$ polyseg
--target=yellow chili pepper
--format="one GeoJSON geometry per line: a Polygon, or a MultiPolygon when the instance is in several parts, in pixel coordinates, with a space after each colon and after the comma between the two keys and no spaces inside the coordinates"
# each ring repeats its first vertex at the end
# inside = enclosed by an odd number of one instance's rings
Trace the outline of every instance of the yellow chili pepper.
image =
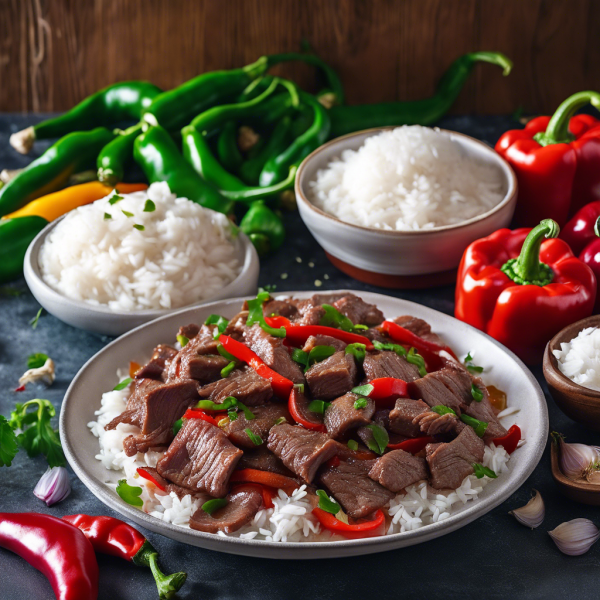
{"type": "MultiPolygon", "coordinates": [[[[64,189],[36,199],[20,209],[2,218],[7,219],[26,216],[39,216],[49,221],[53,221],[68,212],[76,208],[96,201],[110,194],[115,188],[96,181],[68,187],[64,189]]],[[[117,191],[125,194],[145,190],[148,186],[144,184],[117,183],[116,187],[117,191]]]]}

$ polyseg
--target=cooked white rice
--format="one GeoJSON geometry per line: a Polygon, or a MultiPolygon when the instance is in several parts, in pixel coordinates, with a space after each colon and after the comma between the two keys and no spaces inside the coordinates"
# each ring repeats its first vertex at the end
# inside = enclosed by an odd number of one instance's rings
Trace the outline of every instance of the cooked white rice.
{"type": "Polygon", "coordinates": [[[594,327],[584,328],[571,342],[561,343],[561,350],[554,350],[553,353],[557,360],[560,371],[570,379],[576,383],[589,389],[600,391],[600,328],[594,327]]]}
{"type": "MultiPolygon", "coordinates": [[[[143,511],[161,520],[188,528],[191,515],[199,508],[199,502],[186,495],[181,501],[174,493],[167,494],[158,489],[155,485],[138,475],[136,469],[147,466],[154,467],[164,452],[149,452],[128,458],[123,451],[123,440],[130,434],[140,432],[137,427],[120,423],[115,430],[105,431],[104,426],[125,409],[129,391],[128,387],[121,391],[111,391],[103,394],[100,409],[95,413],[98,419],[87,424],[93,434],[99,438],[100,451],[96,458],[108,469],[122,472],[128,484],[142,488],[143,511]]],[[[306,487],[302,486],[290,496],[279,490],[279,496],[273,499],[274,508],[259,510],[252,522],[227,537],[282,542],[325,542],[345,539],[321,528],[319,523],[312,513],[312,506],[307,497],[306,487]]],[[[404,494],[398,494],[389,504],[388,513],[391,518],[387,534],[409,531],[446,519],[470,501],[475,500],[486,485],[494,480],[487,477],[479,479],[472,474],[464,479],[460,487],[448,494],[441,493],[423,481],[407,487],[404,494]]],[[[486,447],[482,464],[491,469],[498,475],[508,470],[509,456],[502,446],[496,448],[493,444],[486,447]]],[[[127,378],[127,371],[118,372],[119,379],[127,378]]],[[[115,490],[115,484],[107,482],[108,487],[115,490]]]]}
{"type": "Polygon", "coordinates": [[[415,125],[400,127],[368,138],[357,151],[347,150],[317,173],[316,181],[310,182],[313,204],[325,212],[349,223],[386,230],[420,230],[459,223],[489,211],[501,201],[505,193],[500,170],[494,166],[475,161],[464,154],[460,145],[446,134],[435,129],[415,125]]]}
{"type": "Polygon", "coordinates": [[[42,276],[46,283],[66,297],[96,305],[104,305],[115,311],[177,308],[210,298],[237,277],[241,267],[236,257],[231,224],[226,216],[204,208],[184,198],[176,198],[166,183],[155,183],[146,191],[122,195],[123,200],[111,205],[110,201],[115,194],[71,211],[50,233],[40,250],[39,260],[42,276]],[[147,200],[154,202],[156,209],[151,212],[143,211],[147,200]],[[145,228],[140,231],[134,225],[145,228]]]}

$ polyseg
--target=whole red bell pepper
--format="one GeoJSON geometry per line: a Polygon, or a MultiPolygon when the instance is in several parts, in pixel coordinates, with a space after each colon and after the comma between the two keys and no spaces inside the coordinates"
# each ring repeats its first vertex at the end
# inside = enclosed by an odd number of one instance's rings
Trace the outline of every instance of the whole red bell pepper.
{"type": "Polygon", "coordinates": [[[597,235],[595,231],[597,221],[600,216],[600,201],[596,201],[588,204],[578,211],[561,230],[559,238],[568,243],[574,254],[579,255],[586,246],[597,239],[597,235]]]}
{"type": "Polygon", "coordinates": [[[548,218],[532,229],[499,230],[487,237],[474,242],[466,249],[459,266],[456,291],[455,317],[485,332],[509,348],[528,364],[540,363],[547,342],[564,327],[592,314],[596,293],[596,279],[591,269],[575,256],[565,242],[556,238],[559,232],[558,224],[548,218]]]}
{"type": "MultiPolygon", "coordinates": [[[[579,256],[579,259],[591,268],[596,277],[597,281],[600,281],[600,216],[596,222],[594,229],[596,237],[584,248],[579,256]]],[[[596,314],[600,313],[600,294],[597,294],[594,312],[596,314]]]]}
{"type": "Polygon", "coordinates": [[[519,226],[532,227],[544,218],[551,218],[563,226],[570,215],[587,203],[600,198],[600,121],[588,115],[573,116],[577,110],[588,104],[600,109],[600,92],[585,91],[572,95],[560,105],[552,117],[539,117],[528,122],[524,129],[507,131],[498,141],[495,147],[496,151],[507,160],[515,172],[518,182],[518,199],[514,221],[519,226]]]}

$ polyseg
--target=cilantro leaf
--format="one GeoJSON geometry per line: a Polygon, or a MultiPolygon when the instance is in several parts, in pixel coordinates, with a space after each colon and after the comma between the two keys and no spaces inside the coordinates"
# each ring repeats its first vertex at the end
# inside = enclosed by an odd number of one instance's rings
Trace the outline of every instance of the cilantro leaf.
{"type": "Polygon", "coordinates": [[[131,486],[127,484],[126,479],[120,479],[116,488],[117,493],[124,501],[133,506],[142,507],[143,505],[143,501],[140,497],[142,493],[142,488],[135,486],[131,486]]]}
{"type": "Polygon", "coordinates": [[[474,472],[475,476],[479,479],[483,478],[485,476],[492,478],[497,478],[497,474],[492,470],[487,467],[485,467],[479,463],[473,463],[474,472]]]}
{"type": "Polygon", "coordinates": [[[132,378],[128,377],[129,378],[124,379],[113,388],[113,391],[120,391],[124,389],[133,381],[132,378]]]}
{"type": "Polygon", "coordinates": [[[367,447],[374,452],[378,454],[383,455],[384,452],[389,443],[389,436],[386,430],[380,426],[374,423],[370,423],[372,424],[366,426],[366,428],[371,430],[372,434],[372,438],[367,443],[367,447]]]}
{"type": "Polygon", "coordinates": [[[18,451],[17,438],[11,426],[4,416],[0,415],[0,467],[6,466],[10,467],[13,459],[14,459],[18,451]]]}
{"type": "Polygon", "coordinates": [[[32,369],[41,368],[45,364],[49,357],[43,353],[34,353],[29,356],[27,360],[27,368],[32,369]]]}
{"type": "Polygon", "coordinates": [[[331,500],[328,494],[323,490],[320,489],[315,492],[319,498],[319,508],[329,513],[334,515],[338,513],[341,509],[339,504],[331,500]]]}
{"type": "Polygon", "coordinates": [[[153,212],[156,210],[156,206],[154,202],[153,201],[148,199],[145,203],[143,210],[143,212],[153,212]]]}

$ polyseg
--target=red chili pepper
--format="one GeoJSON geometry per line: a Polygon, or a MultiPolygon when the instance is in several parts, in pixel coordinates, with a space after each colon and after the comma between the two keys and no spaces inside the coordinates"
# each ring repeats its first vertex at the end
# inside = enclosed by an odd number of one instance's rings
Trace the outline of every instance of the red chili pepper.
{"type": "Polygon", "coordinates": [[[139,476],[149,481],[155,485],[161,490],[166,492],[166,487],[155,479],[151,474],[146,471],[143,467],[140,467],[136,469],[139,476]]]}
{"type": "Polygon", "coordinates": [[[397,398],[409,396],[406,382],[400,379],[389,377],[379,378],[370,381],[369,384],[373,386],[373,390],[368,395],[375,403],[378,407],[387,407],[392,406],[397,398]]]}
{"type": "Polygon", "coordinates": [[[412,332],[391,321],[384,321],[381,327],[395,342],[409,346],[414,347],[418,353],[423,354],[428,352],[438,354],[442,351],[449,353],[453,357],[458,360],[453,350],[449,347],[444,345],[440,345],[430,341],[421,338],[412,332]]]}
{"type": "Polygon", "coordinates": [[[214,418],[207,414],[203,410],[195,409],[187,409],[185,413],[181,419],[189,419],[196,418],[204,420],[216,426],[217,426],[217,422],[214,418]]]}
{"type": "Polygon", "coordinates": [[[13,391],[18,392],[22,392],[26,390],[26,386],[24,385],[22,385],[18,387],[13,391]]]}
{"type": "Polygon", "coordinates": [[[291,325],[291,321],[287,318],[282,316],[275,316],[271,317],[265,317],[265,320],[268,325],[274,328],[287,327],[291,325]]]}
{"type": "Polygon", "coordinates": [[[515,424],[510,427],[506,435],[502,437],[493,439],[492,442],[497,446],[503,446],[508,454],[512,454],[516,449],[519,442],[521,438],[521,431],[519,427],[515,424]]]}
{"type": "Polygon", "coordinates": [[[309,421],[303,417],[298,408],[297,404],[300,394],[296,389],[292,389],[288,401],[288,409],[293,420],[307,429],[326,433],[326,429],[323,423],[309,421]]]}
{"type": "Polygon", "coordinates": [[[568,244],[575,255],[579,255],[587,245],[597,239],[595,231],[596,223],[600,215],[600,201],[596,201],[588,204],[579,210],[567,224],[561,230],[559,238],[564,240],[568,244]]]}
{"type": "Polygon", "coordinates": [[[335,468],[339,466],[340,464],[340,460],[339,456],[335,455],[324,464],[328,468],[335,468]]]}
{"type": "Polygon", "coordinates": [[[518,200],[514,221],[520,226],[532,227],[544,218],[552,218],[561,226],[566,223],[568,216],[589,202],[600,199],[600,134],[599,121],[587,115],[572,116],[579,108],[591,104],[600,109],[600,93],[587,91],[575,94],[564,101],[558,108],[552,117],[541,117],[531,120],[524,129],[507,131],[496,144],[495,150],[507,160],[514,170],[518,181],[518,200]]]}
{"type": "MultiPolygon", "coordinates": [[[[116,556],[131,562],[138,566],[149,567],[155,579],[160,599],[169,599],[181,588],[187,578],[187,574],[183,572],[166,575],[161,572],[157,564],[158,553],[143,535],[125,522],[109,516],[93,516],[82,514],[63,516],[62,519],[79,529],[89,541],[96,552],[116,556]]],[[[77,597],[82,600],[85,596],[77,597]]]]}
{"type": "MultiPolygon", "coordinates": [[[[51,584],[57,600],[95,600],[98,595],[98,566],[92,545],[78,528],[55,517],[49,515],[36,513],[0,513],[0,546],[17,554],[45,575],[51,584]]],[[[5,582],[3,596],[8,592],[5,582]]]]}
{"type": "Polygon", "coordinates": [[[541,360],[545,346],[552,337],[566,326],[592,314],[596,293],[596,279],[591,269],[572,254],[567,244],[563,240],[543,238],[556,238],[559,226],[549,218],[533,229],[502,229],[485,238],[475,241],[466,249],[459,266],[456,291],[455,317],[489,334],[509,348],[528,364],[536,364],[541,360]]]}
{"type": "Polygon", "coordinates": [[[230,482],[245,482],[262,484],[277,489],[283,489],[289,496],[300,486],[295,480],[280,474],[257,470],[258,469],[241,469],[233,472],[230,478],[230,482]]]}
{"type": "Polygon", "coordinates": [[[406,440],[402,442],[394,444],[388,444],[387,449],[390,450],[395,450],[400,449],[404,451],[414,455],[418,453],[425,448],[427,444],[432,443],[435,441],[433,437],[429,436],[420,437],[406,440]]]}
{"type": "Polygon", "coordinates": [[[246,363],[260,376],[270,381],[275,395],[281,398],[288,398],[291,391],[294,385],[292,381],[284,377],[266,365],[258,355],[242,343],[237,341],[229,336],[224,335],[220,335],[219,341],[223,346],[225,350],[239,360],[246,363]]]}
{"type": "Polygon", "coordinates": [[[379,536],[384,535],[385,531],[385,518],[384,514],[381,510],[377,510],[373,520],[352,524],[347,524],[337,519],[334,515],[316,507],[312,512],[323,527],[333,532],[341,535],[349,539],[355,539],[379,536]]]}
{"type": "Polygon", "coordinates": [[[277,495],[276,491],[272,488],[258,483],[240,483],[240,484],[232,486],[232,493],[239,487],[251,487],[255,489],[261,493],[263,501],[264,507],[267,509],[275,507],[274,506],[272,499],[277,495]]]}

